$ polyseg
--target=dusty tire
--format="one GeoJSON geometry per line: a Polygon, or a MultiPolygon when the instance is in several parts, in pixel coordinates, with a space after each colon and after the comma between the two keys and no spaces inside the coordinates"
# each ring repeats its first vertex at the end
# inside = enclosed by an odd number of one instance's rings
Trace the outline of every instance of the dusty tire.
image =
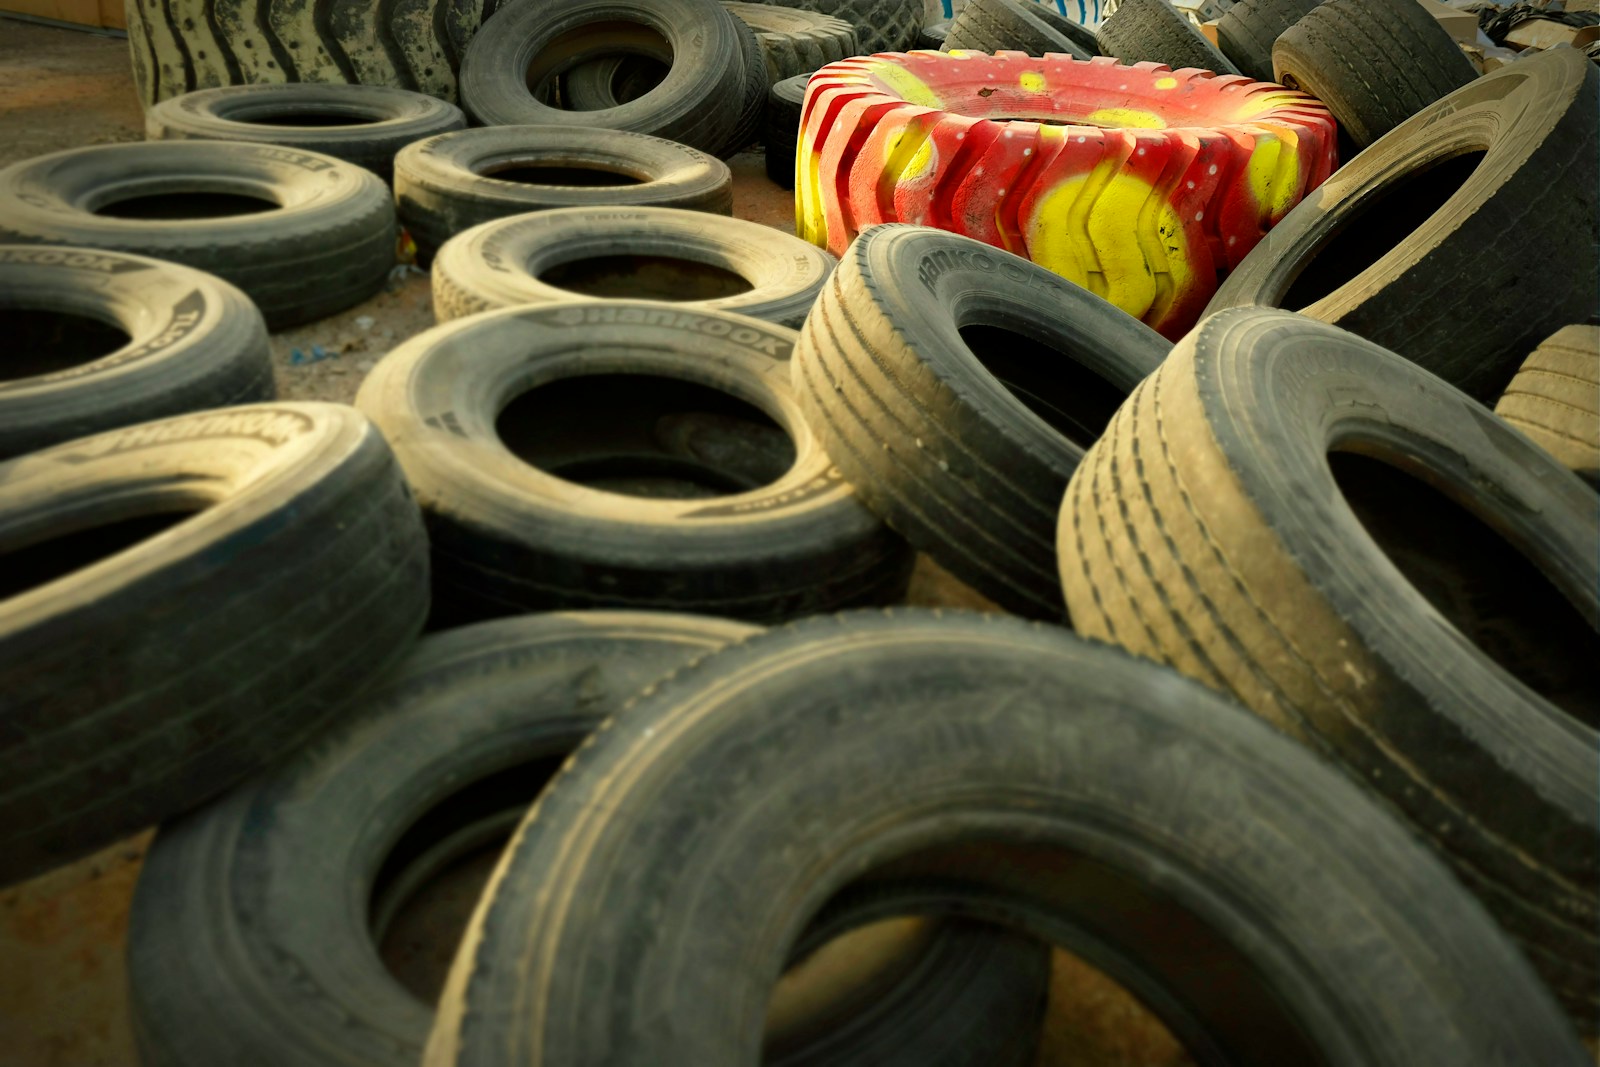
{"type": "Polygon", "coordinates": [[[205,270],[237,286],[256,304],[271,329],[313,320],[358,303],[381,287],[395,259],[395,215],[388,188],[373,173],[325,155],[267,145],[181,141],[94,146],[35,157],[0,170],[0,242],[82,246],[148,256],[205,270]],[[203,218],[189,213],[206,195],[248,200],[247,213],[203,218]],[[176,215],[116,217],[104,213],[106,207],[151,199],[176,215]],[[277,199],[276,210],[259,210],[269,197],[277,199]]]}
{"type": "Polygon", "coordinates": [[[670,207],[732,215],[732,173],[724,163],[691,148],[657,138],[619,131],[550,127],[499,127],[455,132],[410,145],[396,157],[395,192],[399,217],[424,257],[429,259],[446,240],[476,225],[507,216],[554,208],[587,206],[670,207]],[[526,174],[529,168],[549,168],[551,185],[495,178],[495,173],[526,174]]]}
{"type": "Polygon", "coordinates": [[[803,9],[835,17],[852,25],[856,31],[859,54],[865,55],[881,52],[903,51],[913,47],[923,22],[923,0],[761,0],[772,6],[803,9]]]}
{"type": "Polygon", "coordinates": [[[766,68],[768,86],[800,74],[808,74],[829,63],[854,56],[858,53],[855,28],[844,20],[802,9],[793,9],[758,3],[723,2],[722,6],[752,29],[760,45],[766,68]]]}
{"type": "Polygon", "coordinates": [[[707,0],[542,0],[537,4],[510,4],[497,11],[467,49],[461,69],[460,88],[463,107],[479,126],[551,125],[614,129],[657,136],[718,155],[737,141],[747,93],[746,34],[733,16],[707,0]],[[674,63],[661,83],[643,97],[602,111],[566,111],[537,98],[528,89],[549,81],[576,64],[605,55],[648,50],[665,40],[674,63]]]}
{"type": "Polygon", "coordinates": [[[392,351],[367,377],[357,401],[390,438],[430,524],[437,598],[450,620],[556,607],[621,607],[692,611],[766,622],[863,603],[892,603],[903,593],[912,561],[910,550],[859,501],[801,418],[788,381],[794,332],[745,317],[649,302],[571,301],[555,306],[498,310],[436,327],[392,351]]]}
{"type": "Polygon", "coordinates": [[[125,254],[48,246],[0,246],[0,331],[9,349],[0,359],[0,460],[122,426],[192,411],[271,399],[275,391],[266,328],[257,309],[238,289],[208,274],[173,264],[125,254]]]}
{"type": "Polygon", "coordinates": [[[796,156],[801,113],[809,74],[802,74],[773,85],[769,91],[763,136],[766,174],[772,181],[784,188],[792,189],[795,184],[796,156]]]}
{"type": "Polygon", "coordinates": [[[1273,45],[1279,36],[1301,18],[1320,4],[1323,0],[1240,0],[1220,17],[1217,26],[1218,48],[1246,76],[1259,81],[1275,81],[1272,54],[1273,45]]]}
{"type": "Polygon", "coordinates": [[[1064,614],[1053,540],[1061,496],[1079,461],[1127,394],[1160,364],[1171,344],[1129,316],[1050,272],[962,237],[926,228],[889,226],[868,230],[852,245],[806,323],[794,359],[794,385],[807,421],[868,505],[916,546],[984,595],[1017,614],[1060,620],[1064,614]]]}
{"type": "Polygon", "coordinates": [[[807,620],[711,654],[656,686],[577,754],[516,834],[458,952],[424,1061],[429,1067],[525,1064],[733,1067],[757,1062],[765,996],[802,924],[836,888],[860,878],[874,890],[1005,922],[1077,950],[1157,1009],[1184,1047],[1216,1062],[1364,1067],[1582,1065],[1586,1054],[1525,961],[1445,868],[1354,784],[1226,701],[1166,671],[1058,630],[1009,619],[909,611],[807,620]]]}
{"type": "Polygon", "coordinates": [[[348,407],[328,404],[271,404],[184,415],[70,442],[0,464],[0,545],[9,567],[0,592],[0,780],[0,884],[28,877],[202,802],[297,746],[344,709],[357,690],[404,654],[427,610],[427,563],[422,523],[389,448],[366,419],[348,407]]]}
{"type": "Polygon", "coordinates": [[[499,220],[476,227],[447,242],[432,264],[434,312],[439,323],[494,308],[542,304],[582,297],[663,300],[679,304],[685,310],[716,310],[746,315],[791,328],[800,327],[834,265],[833,257],[812,245],[753,222],[682,210],[578,208],[556,210],[499,220]],[[724,296],[739,281],[747,290],[724,296]]]}
{"type": "Polygon", "coordinates": [[[1130,69],[1111,59],[921,52],[845,61],[817,73],[808,85],[798,158],[797,233],[840,256],[859,231],[881,222],[907,222],[958,232],[1023,256],[1074,281],[1175,340],[1194,324],[1218,282],[1304,194],[1322,182],[1334,166],[1335,139],[1333,119],[1319,103],[1276,86],[1145,64],[1130,69]]]}
{"type": "Polygon", "coordinates": [[[754,30],[739,19],[733,18],[742,49],[745,78],[740,98],[741,104],[738,123],[733,135],[719,155],[725,159],[745,150],[759,139],[766,105],[767,93],[770,83],[761,47],[754,30]]]}
{"type": "Polygon", "coordinates": [[[1388,347],[1487,403],[1499,397],[1524,355],[1561,326],[1589,318],[1600,286],[1594,250],[1600,239],[1596,192],[1600,187],[1600,120],[1592,103],[1600,93],[1600,74],[1576,51],[1550,50],[1488,75],[1420,113],[1345,165],[1277,225],[1271,237],[1225,279],[1206,311],[1252,305],[1294,308],[1388,347]]]}
{"type": "Polygon", "coordinates": [[[389,182],[395,154],[411,142],[465,127],[465,117],[455,105],[418,93],[376,86],[283,84],[226,87],[198,91],[158,103],[146,112],[146,136],[152,140],[217,140],[265,143],[332,156],[368,169],[389,182]],[[351,119],[348,125],[333,125],[328,119],[351,119]]]}
{"type": "Polygon", "coordinates": [[[917,49],[930,50],[940,50],[944,47],[952,20],[947,18],[925,26],[919,33],[916,43],[917,49]]]}
{"type": "Polygon", "coordinates": [[[1364,148],[1428,106],[1478,78],[1478,71],[1440,23],[1419,4],[1374,0],[1326,0],[1281,33],[1272,48],[1274,81],[1311,93],[1330,108],[1342,129],[1358,148],[1364,148]]]}
{"type": "Polygon", "coordinates": [[[1565,466],[1600,488],[1600,326],[1572,325],[1557,331],[1527,358],[1495,406],[1495,412],[1534,441],[1565,466]]]}
{"type": "Polygon", "coordinates": [[[1078,630],[1164,662],[1238,699],[1266,719],[1329,757],[1375,791],[1448,859],[1579,1019],[1595,1019],[1600,985],[1600,880],[1594,783],[1600,772],[1600,710],[1588,665],[1600,648],[1600,553],[1593,491],[1476,402],[1371,342],[1290,312],[1236,308],[1209,318],[1130,399],[1076,473],[1063,505],[1059,544],[1066,599],[1078,630]]]}
{"type": "Polygon", "coordinates": [[[1113,56],[1125,63],[1152,62],[1163,64],[1177,70],[1194,68],[1222,75],[1237,75],[1241,71],[1201,33],[1197,27],[1166,0],[1121,0],[1116,9],[1099,27],[1096,35],[1103,55],[1113,56]]]}
{"type": "Polygon", "coordinates": [[[1085,49],[1046,17],[1045,9],[1027,0],[969,0],[951,22],[943,46],[945,50],[968,50],[981,52],[1020,51],[1030,56],[1041,57],[1047,54],[1062,54],[1085,60],[1097,53],[1096,49],[1085,49]]]}
{"type": "Polygon", "coordinates": [[[499,0],[409,0],[400,4],[328,3],[291,5],[260,0],[124,0],[136,91],[145,106],[195,90],[237,84],[297,82],[312,83],[358,83],[412,90],[453,102],[456,97],[456,72],[462,53],[480,21],[494,10],[499,0]]]}

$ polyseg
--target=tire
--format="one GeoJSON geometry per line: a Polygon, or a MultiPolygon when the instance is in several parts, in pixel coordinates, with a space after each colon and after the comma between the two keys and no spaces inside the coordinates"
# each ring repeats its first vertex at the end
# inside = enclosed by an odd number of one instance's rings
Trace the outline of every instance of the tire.
{"type": "Polygon", "coordinates": [[[754,31],[740,19],[733,19],[741,42],[745,80],[740,98],[741,106],[738,123],[733,137],[721,153],[723,158],[729,158],[747,149],[759,139],[765,111],[767,93],[770,83],[760,44],[754,31]]]}
{"type": "Polygon", "coordinates": [[[582,296],[666,300],[688,310],[736,312],[789,328],[800,327],[834,265],[833,257],[812,245],[753,222],[675,209],[573,208],[502,219],[476,227],[445,244],[432,269],[435,315],[440,323],[493,308],[546,304],[582,296]],[[732,281],[743,281],[748,291],[721,296],[732,281]],[[544,280],[549,272],[560,272],[554,280],[544,280]]]}
{"type": "Polygon", "coordinates": [[[881,52],[901,52],[913,47],[923,23],[923,0],[761,0],[771,6],[802,9],[838,18],[852,25],[856,31],[859,54],[866,55],[881,52]]]}
{"type": "Polygon", "coordinates": [[[909,549],[860,503],[801,419],[787,381],[794,332],[746,317],[639,301],[569,301],[560,305],[493,311],[436,327],[396,349],[369,374],[356,401],[389,436],[430,523],[440,621],[461,621],[548,607],[625,607],[682,610],[764,622],[867,603],[891,603],[904,594],[912,559],[909,549]],[[584,377],[590,384],[537,394],[557,380],[584,377]],[[714,401],[682,396],[692,385],[716,391],[714,401]],[[760,417],[725,406],[732,397],[758,409],[760,417]],[[501,411],[531,392],[514,419],[501,411]]]}
{"type": "Polygon", "coordinates": [[[1101,52],[1127,63],[1153,62],[1167,65],[1175,70],[1198,69],[1224,75],[1241,73],[1195,26],[1166,0],[1121,0],[1116,9],[1098,28],[1097,37],[1101,52]]]}
{"type": "Polygon", "coordinates": [[[1595,785],[1600,769],[1600,711],[1585,658],[1600,650],[1600,552],[1593,491],[1470,398],[1376,345],[1314,320],[1271,309],[1236,309],[1209,318],[1128,401],[1075,475],[1063,506],[1059,542],[1062,578],[1075,626],[1087,636],[1111,640],[1232,694],[1268,721],[1342,764],[1445,856],[1581,1020],[1600,1018],[1595,785]],[[1448,544],[1429,540],[1438,528],[1451,530],[1448,544]]]}
{"type": "Polygon", "coordinates": [[[562,127],[502,127],[461,131],[411,144],[396,157],[395,194],[400,219],[426,260],[448,239],[481,223],[523,213],[563,207],[672,207],[725,215],[732,214],[732,173],[724,163],[693,149],[661,139],[619,131],[562,127]],[[572,180],[587,172],[621,175],[623,184],[538,184],[494,178],[494,174],[528,167],[549,167],[580,172],[570,178],[558,172],[551,180],[572,180]]]}
{"type": "Polygon", "coordinates": [[[1575,473],[1600,489],[1600,326],[1575,324],[1558,330],[1527,358],[1495,406],[1495,412],[1575,473]]]}
{"type": "MultiPolygon", "coordinates": [[[[1067,15],[1051,6],[1048,0],[1043,2],[1033,3],[1040,18],[1059,34],[1071,41],[1086,58],[1100,54],[1096,32],[1082,22],[1067,15]]],[[[1079,5],[1080,13],[1085,11],[1083,6],[1079,5]]]]}
{"type": "Polygon", "coordinates": [[[1331,108],[1341,128],[1358,148],[1365,148],[1421,110],[1477,79],[1478,71],[1439,22],[1419,4],[1394,4],[1387,0],[1325,0],[1279,36],[1272,49],[1275,82],[1310,93],[1331,108]]]}
{"type": "Polygon", "coordinates": [[[27,878],[200,803],[291,750],[340,713],[359,688],[394,662],[417,633],[427,609],[427,563],[422,525],[389,449],[367,421],[347,406],[275,403],[187,415],[68,442],[0,465],[0,546],[9,565],[0,593],[0,782],[0,885],[27,878]]]}
{"type": "Polygon", "coordinates": [[[792,189],[795,183],[796,156],[801,113],[809,74],[801,74],[773,85],[769,91],[763,141],[764,141],[766,172],[771,180],[783,188],[792,189]]]}
{"type": "Polygon", "coordinates": [[[582,63],[561,76],[561,104],[568,110],[586,111],[607,109],[637,99],[660,83],[669,68],[670,55],[663,53],[659,59],[653,55],[615,55],[582,63]]]}
{"type": "Polygon", "coordinates": [[[1159,365],[1171,345],[1156,333],[1081,288],[1045,270],[957,235],[920,227],[886,226],[867,231],[852,245],[807,321],[793,362],[794,387],[806,419],[862,499],[913,544],[985,596],[1019,615],[1060,620],[1064,613],[1053,538],[1062,493],[1085,451],[1129,392],[1159,365]]]}
{"type": "Polygon", "coordinates": [[[158,103],[146,113],[146,136],[152,140],[220,140],[264,143],[331,156],[361,166],[390,182],[395,153],[414,141],[465,127],[465,117],[455,105],[418,93],[376,86],[283,84],[226,87],[198,91],[158,103]],[[338,126],[326,121],[340,116],[354,121],[338,126]]]}
{"type": "Polygon", "coordinates": [[[350,4],[280,4],[265,0],[125,0],[126,22],[137,94],[145,107],[190,91],[227,85],[270,83],[358,83],[412,90],[449,101],[456,100],[456,72],[462,52],[482,19],[494,12],[499,0],[417,0],[403,5],[350,4]]]}
{"type": "MultiPolygon", "coordinates": [[[[720,619],[618,612],[519,617],[433,635],[419,644],[399,674],[368,698],[360,715],[261,779],[162,829],[143,866],[130,924],[129,966],[142,1061],[147,1067],[413,1065],[420,1059],[433,1011],[397,983],[376,952],[406,894],[429,875],[508,836],[533,798],[583,739],[656,678],[753,630],[720,619]],[[272,963],[286,954],[298,962],[292,974],[272,963]],[[352,886],[369,908],[348,907],[352,886]]],[[[876,949],[888,959],[893,1010],[861,1010],[842,997],[803,999],[785,1021],[786,1067],[817,1061],[824,1045],[833,1062],[878,1067],[875,1045],[931,1019],[930,1041],[1032,1002],[1035,1021],[1048,977],[1048,953],[1034,942],[954,922],[876,949]]]]}
{"type": "Polygon", "coordinates": [[[919,53],[840,62],[817,73],[809,84],[797,163],[796,211],[798,235],[840,256],[859,231],[881,222],[906,222],[957,232],[1031,259],[1101,296],[1172,340],[1194,325],[1218,282],[1296,202],[1332,172],[1337,147],[1333,119],[1317,102],[1274,86],[1145,64],[1131,69],[1110,59],[919,53]]]}
{"type": "Polygon", "coordinates": [[[1522,356],[1566,323],[1585,320],[1594,310],[1598,281],[1594,249],[1600,238],[1596,191],[1600,186],[1600,125],[1592,102],[1600,92],[1600,75],[1575,51],[1551,50],[1489,75],[1418,114],[1345,165],[1275,227],[1271,243],[1258,248],[1221,284],[1206,313],[1236,306],[1292,307],[1395,351],[1487,403],[1500,396],[1522,356]],[[1487,150],[1468,174],[1475,157],[1461,152],[1482,145],[1487,150]],[[1561,209],[1530,211],[1529,204],[1557,204],[1561,209]]]}
{"type": "Polygon", "coordinates": [[[920,31],[916,43],[916,48],[924,50],[942,50],[945,45],[952,19],[944,19],[926,26],[920,31]]]}
{"type": "Polygon", "coordinates": [[[791,9],[756,3],[740,3],[723,1],[722,6],[754,31],[762,51],[767,73],[767,86],[797,75],[808,74],[829,63],[858,55],[855,27],[841,19],[801,9],[791,9]]]}
{"type": "Polygon", "coordinates": [[[801,926],[836,888],[859,879],[880,893],[1004,922],[1073,948],[1151,1005],[1200,1062],[1387,1067],[1587,1063],[1583,1049],[1524,960],[1444,867],[1350,781],[1225,701],[1163,670],[1058,630],[1012,619],[907,611],[809,620],[711,654],[657,685],[571,759],[559,784],[520,827],[459,948],[424,1061],[429,1067],[528,1064],[731,1067],[756,1062],[767,988],[801,926]]]}
{"type": "Polygon", "coordinates": [[[747,77],[744,38],[737,20],[708,0],[550,0],[536,4],[510,4],[499,9],[469,45],[461,68],[460,91],[466,113],[480,126],[549,125],[615,129],[658,136],[715,154],[725,151],[738,138],[747,77]],[[601,111],[564,111],[536,98],[527,90],[586,60],[656,47],[664,39],[674,63],[660,85],[640,99],[601,111]],[[600,27],[589,34],[577,35],[585,27],[600,27]]]}
{"type": "Polygon", "coordinates": [[[1218,45],[1224,56],[1246,76],[1259,81],[1275,81],[1272,57],[1273,45],[1279,36],[1320,4],[1323,0],[1241,0],[1220,17],[1217,26],[1218,45]]]}
{"type": "Polygon", "coordinates": [[[141,257],[52,246],[0,246],[0,330],[10,347],[0,362],[0,460],[107,430],[192,411],[272,399],[274,387],[266,329],[259,312],[238,289],[204,272],[141,257]]]}
{"type": "Polygon", "coordinates": [[[257,305],[271,330],[320,318],[356,304],[381,288],[395,259],[395,215],[388,188],[372,173],[322,154],[269,146],[222,142],[160,142],[93,146],[34,157],[0,170],[0,242],[77,246],[149,256],[207,271],[238,287],[257,305]],[[278,209],[222,218],[190,214],[197,193],[279,202],[278,209]],[[83,205],[128,202],[148,196],[177,199],[177,217],[114,217],[83,205]]]}
{"type": "Polygon", "coordinates": [[[1062,54],[1085,60],[1096,53],[1093,49],[1087,51],[1045,17],[1045,9],[1025,0],[969,0],[952,21],[944,45],[945,50],[965,50],[988,53],[1004,50],[1014,50],[1041,57],[1047,54],[1062,54]]]}

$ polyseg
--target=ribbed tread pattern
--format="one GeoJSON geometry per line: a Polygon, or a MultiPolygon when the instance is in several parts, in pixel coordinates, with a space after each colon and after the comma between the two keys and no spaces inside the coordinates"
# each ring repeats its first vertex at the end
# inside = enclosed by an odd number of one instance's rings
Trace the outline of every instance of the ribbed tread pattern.
{"type": "Polygon", "coordinates": [[[923,23],[924,11],[923,0],[761,0],[769,5],[807,10],[839,18],[855,27],[859,54],[873,54],[879,52],[903,51],[914,47],[923,23]]]}
{"type": "Polygon", "coordinates": [[[723,6],[754,31],[766,62],[768,86],[791,77],[813,72],[827,64],[851,57],[858,53],[856,30],[853,25],[841,19],[802,9],[776,11],[770,4],[724,2],[723,6]],[[774,21],[773,16],[781,14],[782,18],[774,21]]]}
{"type": "Polygon", "coordinates": [[[1090,54],[1048,24],[1027,0],[969,0],[950,23],[943,45],[944,50],[958,49],[991,52],[1002,50],[1018,50],[1034,57],[1049,53],[1067,54],[1085,60],[1090,54]]]}
{"type": "Polygon", "coordinates": [[[1323,0],[1240,0],[1219,18],[1217,28],[1218,45],[1223,54],[1246,76],[1263,81],[1274,81],[1272,49],[1278,37],[1318,5],[1323,0]]]}
{"type": "Polygon", "coordinates": [[[1530,354],[1495,406],[1496,413],[1527,435],[1569,469],[1600,486],[1600,326],[1574,324],[1556,333],[1530,354]]]}
{"type": "Polygon", "coordinates": [[[1239,74],[1239,70],[1166,0],[1122,0],[1116,10],[1100,25],[1097,35],[1103,53],[1117,58],[1126,63],[1151,62],[1162,63],[1175,69],[1196,68],[1220,74],[1239,74]]]}

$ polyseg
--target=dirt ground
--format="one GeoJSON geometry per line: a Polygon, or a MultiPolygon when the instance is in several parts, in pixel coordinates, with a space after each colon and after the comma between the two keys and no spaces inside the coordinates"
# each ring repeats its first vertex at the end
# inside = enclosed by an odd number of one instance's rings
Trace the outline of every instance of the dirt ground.
{"type": "MultiPolygon", "coordinates": [[[[149,831],[45,876],[0,892],[0,1063],[22,1067],[131,1067],[137,1063],[130,1031],[122,956],[131,896],[149,831]]],[[[143,122],[123,40],[0,18],[0,166],[65,147],[142,140],[143,122]]],[[[279,394],[285,398],[351,402],[365,373],[397,343],[433,325],[428,277],[415,269],[396,273],[388,290],[337,316],[274,335],[272,343],[279,394]],[[331,356],[305,363],[316,345],[331,356]]],[[[1039,1067],[1176,1067],[1192,1062],[1170,1035],[1124,991],[1070,956],[1059,952],[1039,1067]]],[[[735,214],[789,232],[792,227],[792,196],[767,180],[758,154],[735,158],[735,214]]],[[[993,610],[994,606],[923,557],[913,580],[910,603],[993,610]]]]}

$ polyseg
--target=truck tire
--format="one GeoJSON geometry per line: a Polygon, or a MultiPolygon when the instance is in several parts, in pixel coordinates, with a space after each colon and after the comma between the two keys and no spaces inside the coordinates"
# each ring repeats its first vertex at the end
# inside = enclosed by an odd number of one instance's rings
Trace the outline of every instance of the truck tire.
{"type": "Polygon", "coordinates": [[[493,308],[545,304],[581,296],[660,300],[678,303],[684,308],[734,312],[791,328],[800,327],[834,265],[833,257],[815,246],[749,221],[673,209],[572,208],[503,219],[481,225],[448,241],[432,268],[435,317],[440,323],[493,308]]]}
{"type": "Polygon", "coordinates": [[[274,387],[267,333],[259,312],[240,290],[204,272],[142,257],[56,246],[0,246],[0,330],[9,348],[0,361],[0,460],[107,430],[187,412],[272,399],[274,387]]]}
{"type": "Polygon", "coordinates": [[[1046,9],[1025,0],[969,0],[952,21],[944,43],[944,50],[964,50],[991,53],[1004,50],[1021,51],[1030,56],[1042,57],[1047,54],[1063,54],[1086,60],[1096,53],[1096,49],[1085,49],[1046,17],[1046,9]]]}
{"type": "MultiPolygon", "coordinates": [[[[1011,619],[908,610],[805,620],[712,653],[660,683],[572,758],[560,783],[521,825],[459,948],[423,1062],[430,1067],[549,1063],[572,1067],[738,1067],[757,1062],[767,987],[820,902],[844,885],[999,921],[1072,948],[1149,1003],[1198,1062],[1385,1067],[1577,1067],[1591,1061],[1526,962],[1446,868],[1351,781],[1231,704],[1168,671],[1056,629],[1011,619]]],[[[973,1030],[976,1052],[1000,1035],[973,1030]]]]}
{"type": "Polygon", "coordinates": [[[563,127],[495,127],[446,134],[407,146],[396,158],[395,193],[399,217],[426,261],[451,237],[484,222],[533,211],[579,206],[670,207],[728,215],[732,214],[732,175],[727,165],[694,149],[658,138],[620,131],[563,127]]]}
{"type": "Polygon", "coordinates": [[[1121,0],[1116,9],[1099,27],[1097,37],[1102,54],[1115,57],[1125,63],[1152,62],[1164,64],[1176,70],[1196,68],[1222,75],[1241,73],[1201,32],[1197,27],[1166,0],[1121,0]]]}
{"type": "Polygon", "coordinates": [[[923,0],[760,0],[772,6],[803,9],[835,17],[851,24],[856,29],[858,54],[867,55],[880,52],[900,52],[914,47],[918,33],[923,25],[924,9],[923,0]]]}
{"type": "Polygon", "coordinates": [[[810,74],[801,74],[776,83],[769,91],[764,133],[765,167],[770,180],[784,188],[793,189],[795,184],[796,157],[801,111],[810,74]]]}
{"type": "Polygon", "coordinates": [[[1495,412],[1534,441],[1564,465],[1600,489],[1600,325],[1572,325],[1557,331],[1527,358],[1495,406],[1495,412]]]}
{"type": "Polygon", "coordinates": [[[431,527],[439,621],[459,621],[554,607],[623,607],[691,611],[767,623],[856,604],[893,603],[904,593],[912,561],[911,551],[861,503],[803,421],[788,382],[794,332],[747,317],[644,301],[603,300],[503,309],[440,325],[395,349],[370,372],[356,400],[391,440],[431,527]]]}
{"type": "Polygon", "coordinates": [[[1123,407],[1075,475],[1062,509],[1059,546],[1065,596],[1078,631],[1166,663],[1226,693],[1331,759],[1376,792],[1453,866],[1580,1020],[1600,1018],[1600,858],[1594,784],[1600,772],[1600,707],[1589,666],[1600,651],[1600,549],[1594,492],[1477,402],[1390,352],[1334,327],[1289,312],[1245,307],[1209,317],[1123,407]]]}
{"type": "Polygon", "coordinates": [[[34,157],[0,170],[0,242],[78,246],[150,256],[207,271],[238,287],[257,305],[271,330],[318,319],[359,302],[382,287],[395,258],[395,214],[389,191],[375,174],[320,153],[255,144],[175,141],[91,146],[34,157]]]}
{"type": "Polygon", "coordinates": [[[729,2],[725,0],[721,5],[752,29],[760,45],[766,66],[768,86],[797,75],[808,74],[829,63],[858,55],[855,27],[844,20],[798,8],[793,9],[758,3],[729,2]]]}
{"type": "Polygon", "coordinates": [[[1600,242],[1600,117],[1592,103],[1600,94],[1600,73],[1575,49],[1536,54],[1478,80],[1426,109],[1347,163],[1277,224],[1272,235],[1224,279],[1206,313],[1236,306],[1288,307],[1339,326],[1395,351],[1488,404],[1501,394],[1525,354],[1561,326],[1589,318],[1600,286],[1594,249],[1600,242]],[[1561,210],[1530,210],[1529,205],[1558,203],[1561,210]]]}
{"type": "Polygon", "coordinates": [[[427,611],[427,561],[422,523],[389,448],[365,417],[342,405],[277,403],[200,412],[71,441],[0,465],[0,548],[8,562],[0,584],[0,777],[0,885],[24,879],[201,803],[290,751],[344,711],[359,689],[405,653],[427,611]]]}
{"type": "Polygon", "coordinates": [[[1224,55],[1246,76],[1259,81],[1275,81],[1272,58],[1273,46],[1279,36],[1317,6],[1323,0],[1241,0],[1220,16],[1217,26],[1218,46],[1224,55]]]}

